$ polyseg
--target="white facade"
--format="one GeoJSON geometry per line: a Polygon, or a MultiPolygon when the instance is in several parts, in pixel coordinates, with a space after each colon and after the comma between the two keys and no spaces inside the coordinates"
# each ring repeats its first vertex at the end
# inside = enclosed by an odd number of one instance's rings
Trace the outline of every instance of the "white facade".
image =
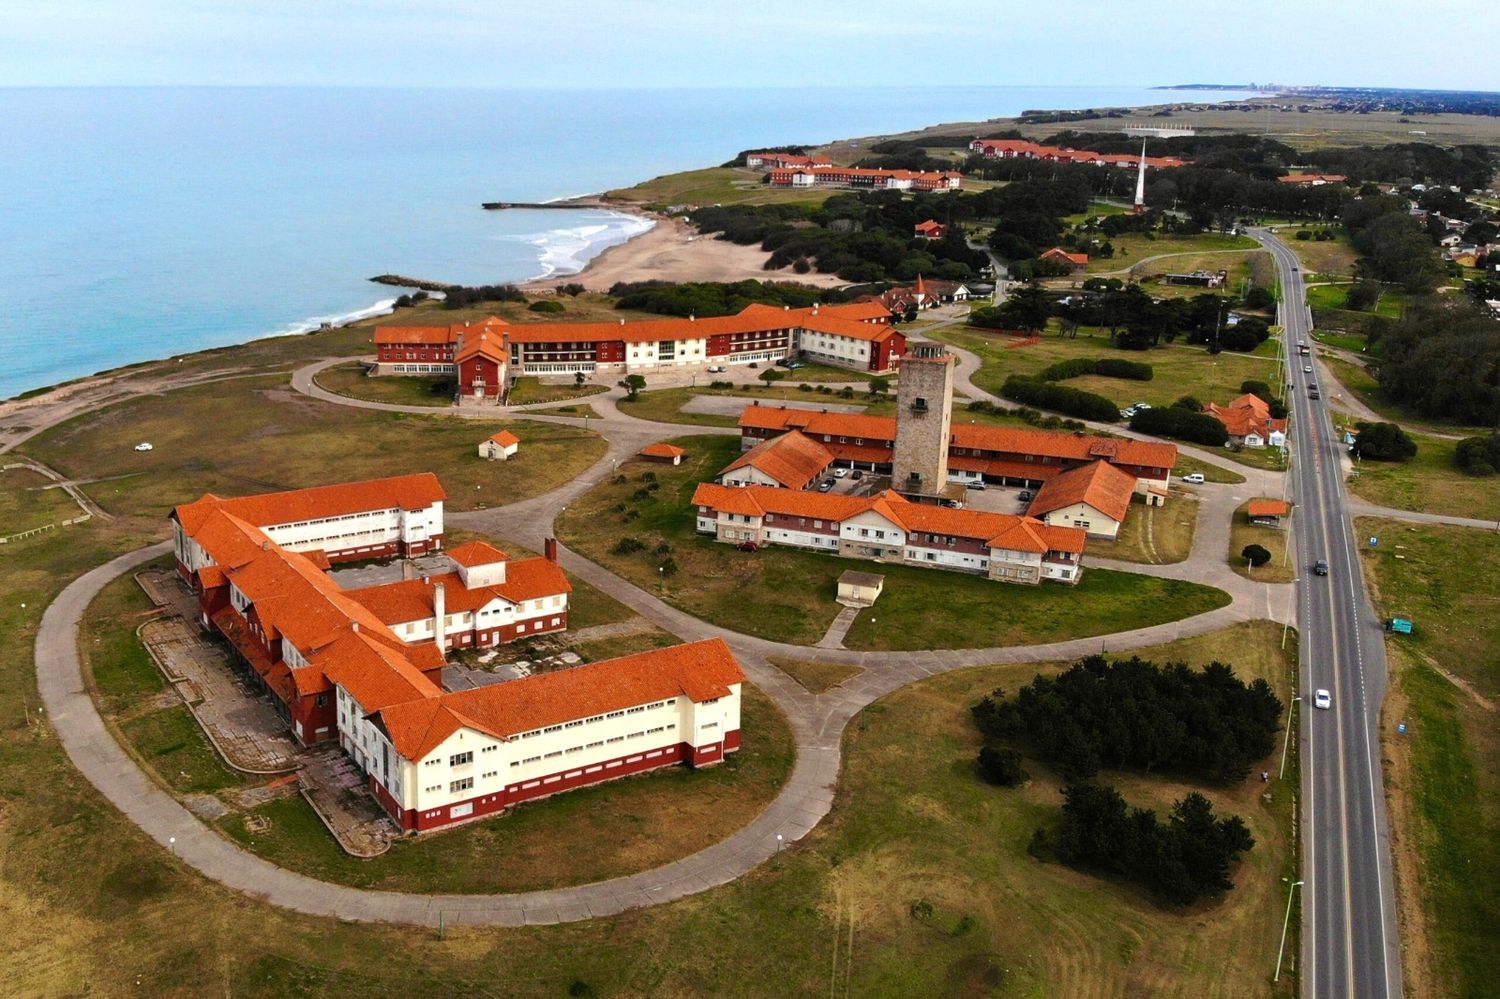
{"type": "Polygon", "coordinates": [[[1046,523],[1053,526],[1074,527],[1087,531],[1090,536],[1114,540],[1117,536],[1122,523],[1086,503],[1082,501],[1050,511],[1040,518],[1046,523]]]}

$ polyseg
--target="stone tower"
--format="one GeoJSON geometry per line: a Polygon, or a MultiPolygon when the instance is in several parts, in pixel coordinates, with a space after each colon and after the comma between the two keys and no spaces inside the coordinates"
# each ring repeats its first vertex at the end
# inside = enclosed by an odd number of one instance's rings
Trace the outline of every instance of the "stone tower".
{"type": "Polygon", "coordinates": [[[948,482],[948,459],[953,391],[953,359],[939,343],[922,342],[913,344],[901,361],[897,394],[897,427],[893,461],[892,486],[900,493],[934,497],[943,494],[948,482]]]}

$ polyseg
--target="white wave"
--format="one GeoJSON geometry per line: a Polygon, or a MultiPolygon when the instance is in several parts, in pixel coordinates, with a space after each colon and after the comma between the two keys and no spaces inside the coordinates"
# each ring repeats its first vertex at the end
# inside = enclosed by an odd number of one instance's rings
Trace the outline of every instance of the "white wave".
{"type": "Polygon", "coordinates": [[[259,335],[258,339],[305,334],[321,329],[326,325],[333,328],[341,327],[362,319],[393,313],[396,299],[390,298],[380,300],[369,306],[349,312],[311,317],[291,323],[279,330],[259,335]]]}
{"type": "Polygon", "coordinates": [[[624,243],[654,227],[655,221],[634,215],[604,211],[605,221],[557,228],[541,232],[500,237],[509,240],[529,243],[537,248],[541,273],[525,279],[529,281],[580,273],[594,257],[606,249],[624,243]]]}

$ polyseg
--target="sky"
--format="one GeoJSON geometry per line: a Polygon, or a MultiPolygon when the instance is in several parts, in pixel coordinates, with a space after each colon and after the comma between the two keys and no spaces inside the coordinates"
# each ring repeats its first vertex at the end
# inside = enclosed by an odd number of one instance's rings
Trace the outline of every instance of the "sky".
{"type": "Polygon", "coordinates": [[[961,4],[931,0],[802,0],[791,4],[744,0],[10,0],[0,21],[0,86],[157,85],[225,85],[637,87],[795,85],[1157,85],[1204,82],[1500,90],[1500,19],[1486,3],[1450,0],[1263,0],[1253,5],[1225,0],[986,0],[961,4]]]}

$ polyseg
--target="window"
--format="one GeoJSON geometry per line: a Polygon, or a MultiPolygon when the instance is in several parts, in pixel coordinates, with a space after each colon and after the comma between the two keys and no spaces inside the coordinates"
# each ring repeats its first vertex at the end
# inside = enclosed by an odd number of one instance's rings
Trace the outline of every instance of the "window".
{"type": "Polygon", "coordinates": [[[471,777],[450,782],[449,789],[451,793],[459,793],[473,788],[475,780],[471,777]]]}
{"type": "Polygon", "coordinates": [[[450,766],[459,766],[473,763],[473,751],[468,751],[451,756],[449,762],[450,766]]]}

